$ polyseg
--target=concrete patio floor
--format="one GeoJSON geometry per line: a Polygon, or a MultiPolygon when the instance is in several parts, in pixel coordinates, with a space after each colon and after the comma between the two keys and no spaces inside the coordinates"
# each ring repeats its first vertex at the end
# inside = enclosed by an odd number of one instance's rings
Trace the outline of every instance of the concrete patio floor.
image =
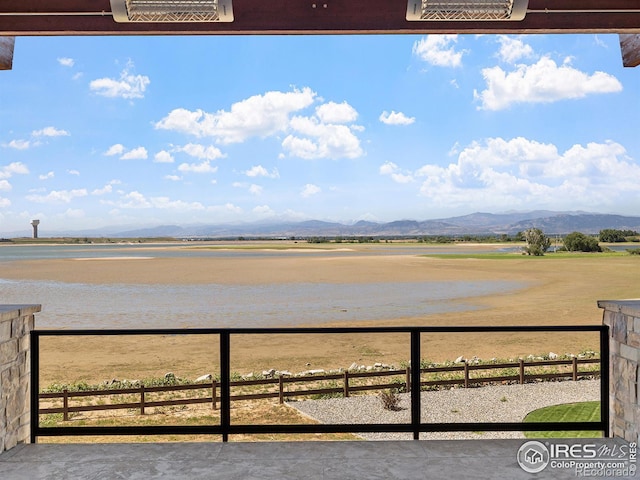
{"type": "Polygon", "coordinates": [[[528,474],[521,469],[516,460],[516,453],[525,440],[504,440],[397,441],[224,443],[73,444],[43,444],[21,445],[0,455],[0,480],[77,479],[128,479],[189,479],[282,480],[286,479],[327,480],[365,479],[369,480],[458,479],[575,479],[575,472],[567,470],[546,470],[537,474],[528,474]]]}

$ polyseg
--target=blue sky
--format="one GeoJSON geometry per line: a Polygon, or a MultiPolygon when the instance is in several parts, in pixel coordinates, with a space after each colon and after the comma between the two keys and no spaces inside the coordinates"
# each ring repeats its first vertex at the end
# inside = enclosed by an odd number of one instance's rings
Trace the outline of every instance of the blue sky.
{"type": "Polygon", "coordinates": [[[455,36],[378,36],[92,37],[17,38],[13,70],[0,72],[0,234],[30,230],[30,219],[41,219],[40,232],[120,225],[231,223],[284,219],[315,219],[345,222],[440,218],[479,211],[496,212],[542,209],[567,210],[640,215],[640,143],[637,112],[640,105],[640,70],[622,68],[617,35],[455,36]]]}

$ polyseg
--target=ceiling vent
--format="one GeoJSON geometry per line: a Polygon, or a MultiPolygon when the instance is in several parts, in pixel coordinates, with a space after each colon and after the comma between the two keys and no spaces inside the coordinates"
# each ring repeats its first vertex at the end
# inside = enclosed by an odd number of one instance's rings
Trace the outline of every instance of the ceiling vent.
{"type": "Polygon", "coordinates": [[[410,21],[518,21],[523,20],[527,12],[528,0],[408,0],[406,19],[410,21]]]}
{"type": "Polygon", "coordinates": [[[110,0],[113,17],[116,22],[129,23],[182,23],[205,22],[233,22],[232,0],[110,0]]]}

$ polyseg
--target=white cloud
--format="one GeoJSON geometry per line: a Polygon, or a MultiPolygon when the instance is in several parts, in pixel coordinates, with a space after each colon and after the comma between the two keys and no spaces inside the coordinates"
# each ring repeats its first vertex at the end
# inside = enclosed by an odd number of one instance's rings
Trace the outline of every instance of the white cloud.
{"type": "Polygon", "coordinates": [[[172,155],[168,152],[164,150],[157,152],[154,157],[154,162],[157,163],[173,163],[174,159],[172,155]]]}
{"type": "Polygon", "coordinates": [[[12,185],[6,180],[0,180],[0,190],[6,191],[10,191],[12,189],[12,185]]]}
{"type": "Polygon", "coordinates": [[[126,160],[131,160],[148,159],[148,154],[146,148],[142,147],[137,147],[123,154],[119,159],[126,160]]]}
{"type": "Polygon", "coordinates": [[[29,170],[27,166],[21,162],[14,162],[10,164],[0,167],[0,179],[5,179],[10,178],[14,175],[19,174],[29,174],[29,170]]]}
{"type": "Polygon", "coordinates": [[[172,130],[200,137],[213,137],[224,144],[243,142],[249,138],[270,136],[286,130],[289,123],[289,116],[293,113],[310,106],[314,101],[316,94],[309,87],[301,90],[294,89],[290,92],[269,91],[262,95],[255,95],[232,105],[230,111],[221,110],[214,113],[208,113],[201,110],[191,111],[181,108],[173,110],[154,126],[159,129],[172,130]]]}
{"type": "MultiPolygon", "coordinates": [[[[11,205],[11,201],[10,200],[6,198],[0,197],[0,208],[6,208],[10,206],[11,205]]],[[[1,219],[1,215],[0,217],[1,219]]]]}
{"type": "Polygon", "coordinates": [[[194,163],[183,163],[178,166],[178,170],[182,172],[201,173],[216,173],[219,167],[215,166],[212,166],[209,160],[206,160],[198,164],[194,163]]]}
{"type": "Polygon", "coordinates": [[[317,118],[296,116],[291,119],[290,127],[295,133],[287,136],[282,143],[283,147],[290,155],[305,159],[334,158],[359,158],[363,153],[359,139],[348,125],[328,124],[321,123],[317,118]]]}
{"type": "Polygon", "coordinates": [[[69,132],[61,129],[58,129],[52,126],[48,126],[40,130],[33,131],[32,136],[38,137],[43,136],[47,137],[70,136],[69,132]]]}
{"type": "Polygon", "coordinates": [[[301,196],[305,198],[315,195],[321,192],[321,188],[316,185],[312,184],[306,184],[301,192],[301,196]]]}
{"type": "Polygon", "coordinates": [[[112,205],[118,208],[129,209],[146,209],[153,208],[162,210],[195,211],[203,210],[206,208],[199,202],[187,202],[180,200],[173,200],[165,196],[151,197],[147,198],[141,193],[137,191],[133,191],[122,195],[117,201],[104,201],[103,204],[112,205]]]}
{"type": "MultiPolygon", "coordinates": [[[[180,108],[172,111],[154,126],[158,129],[164,129],[176,131],[200,137],[211,137],[224,144],[243,142],[251,138],[264,138],[288,133],[281,145],[290,156],[308,159],[325,158],[356,158],[363,154],[359,140],[355,133],[365,130],[361,125],[344,125],[357,119],[357,111],[346,102],[339,103],[328,102],[316,107],[314,116],[293,115],[312,105],[318,96],[308,87],[300,90],[296,89],[289,92],[270,91],[262,95],[255,95],[232,105],[230,111],[221,110],[214,113],[208,113],[201,110],[192,111],[180,108]]],[[[216,148],[207,158],[218,158],[223,156],[216,148]]]]}
{"type": "Polygon", "coordinates": [[[96,189],[91,192],[92,195],[103,195],[108,193],[112,193],[113,189],[112,184],[108,184],[103,187],[104,188],[98,189],[96,189]]]}
{"type": "Polygon", "coordinates": [[[12,149],[20,150],[24,150],[28,149],[31,145],[31,143],[29,140],[17,139],[16,140],[12,140],[7,144],[3,144],[3,147],[14,148],[12,149]]]}
{"type": "Polygon", "coordinates": [[[242,208],[233,204],[229,202],[223,205],[210,206],[206,208],[207,211],[212,213],[229,214],[229,213],[234,214],[242,214],[243,210],[242,208]]]}
{"type": "Polygon", "coordinates": [[[521,59],[526,58],[531,58],[534,53],[532,48],[530,45],[526,44],[520,39],[505,35],[498,35],[498,40],[500,44],[499,57],[502,61],[512,64],[521,59]]]}
{"type": "Polygon", "coordinates": [[[111,98],[117,98],[132,99],[143,98],[147,87],[150,83],[149,77],[142,75],[135,75],[129,72],[133,69],[133,63],[129,62],[127,66],[121,73],[119,79],[107,78],[102,78],[91,81],[89,85],[90,89],[99,95],[111,98]]]}
{"type": "Polygon", "coordinates": [[[391,113],[386,112],[388,111],[383,111],[379,118],[382,123],[389,125],[409,125],[415,123],[415,117],[407,117],[404,113],[392,111],[391,113]]]}
{"type": "Polygon", "coordinates": [[[260,205],[262,206],[257,206],[253,208],[252,212],[259,215],[266,216],[271,216],[275,214],[275,212],[267,205],[260,205]]]}
{"type": "Polygon", "coordinates": [[[119,200],[115,202],[111,201],[105,201],[104,203],[117,206],[119,208],[149,208],[153,205],[144,197],[144,195],[137,191],[133,191],[123,195],[119,200]]]}
{"type": "Polygon", "coordinates": [[[400,173],[393,173],[392,175],[391,173],[391,178],[397,183],[410,183],[414,181],[414,179],[412,175],[408,175],[400,173]]]}
{"type": "Polygon", "coordinates": [[[214,160],[225,156],[219,149],[213,146],[209,146],[205,147],[204,145],[190,143],[180,147],[178,147],[174,150],[177,152],[183,152],[193,157],[200,159],[214,160]]]}
{"type": "Polygon", "coordinates": [[[73,67],[75,63],[74,59],[73,58],[65,57],[61,57],[57,59],[57,60],[60,65],[66,67],[73,67]]]}
{"type": "Polygon", "coordinates": [[[613,76],[603,72],[596,72],[591,75],[580,71],[572,67],[567,63],[559,66],[549,57],[543,57],[537,63],[530,65],[518,65],[513,72],[505,72],[499,66],[483,69],[482,73],[487,85],[486,89],[480,93],[474,92],[474,96],[482,102],[481,108],[488,110],[501,110],[517,103],[548,103],[566,99],[582,98],[592,94],[621,92],[622,84],[613,76]]]}
{"type": "Polygon", "coordinates": [[[151,204],[154,208],[166,210],[191,211],[196,211],[203,210],[206,208],[199,202],[185,202],[181,200],[172,200],[168,197],[153,197],[149,200],[151,204]]]}
{"type": "Polygon", "coordinates": [[[334,102],[329,102],[319,106],[316,109],[316,116],[324,123],[350,123],[355,121],[358,115],[357,111],[345,101],[339,104],[334,102]]]}
{"type": "Polygon", "coordinates": [[[49,179],[54,178],[55,175],[53,171],[51,171],[46,174],[39,175],[38,179],[39,178],[41,180],[45,180],[49,179]]]}
{"type": "Polygon", "coordinates": [[[121,155],[125,152],[125,147],[121,144],[113,144],[104,154],[106,156],[110,156],[121,155]]]}
{"type": "Polygon", "coordinates": [[[120,144],[114,144],[102,155],[109,156],[120,156],[119,158],[122,160],[127,160],[148,159],[148,152],[145,147],[140,146],[133,149],[127,149],[124,145],[120,144]]]}
{"type": "Polygon", "coordinates": [[[462,57],[465,51],[456,51],[454,45],[457,43],[458,35],[436,35],[432,34],[425,37],[414,43],[412,52],[422,60],[434,66],[445,67],[460,67],[462,64],[462,57]]]}
{"type": "Polygon", "coordinates": [[[256,177],[279,178],[280,175],[278,171],[275,167],[270,174],[267,169],[261,165],[256,165],[258,166],[253,166],[248,170],[245,171],[244,174],[249,177],[256,177]]]}
{"type": "Polygon", "coordinates": [[[379,173],[382,175],[386,175],[391,177],[394,182],[399,183],[409,183],[414,181],[414,177],[410,172],[406,172],[402,173],[399,168],[395,163],[389,161],[379,167],[379,173]]]}
{"type": "Polygon", "coordinates": [[[165,175],[165,179],[173,181],[179,181],[183,178],[177,175],[165,175]]]}
{"type": "MultiPolygon", "coordinates": [[[[597,209],[639,197],[635,179],[640,178],[640,165],[628,158],[624,147],[615,142],[591,143],[585,145],[575,145],[563,152],[559,152],[557,146],[519,137],[514,139],[491,138],[481,142],[475,142],[462,150],[454,163],[444,166],[429,163],[415,171],[413,176],[422,178],[420,194],[429,199],[429,203],[434,207],[459,208],[468,206],[471,198],[476,209],[495,209],[508,204],[511,208],[527,209],[533,204],[538,208],[562,209],[589,208],[597,209]]],[[[388,163],[384,166],[384,173],[391,174],[398,170],[397,165],[388,163]]]]}
{"type": "Polygon", "coordinates": [[[254,195],[258,195],[262,194],[263,190],[263,187],[259,185],[253,184],[251,184],[248,189],[250,193],[254,195]]]}
{"type": "Polygon", "coordinates": [[[312,140],[304,138],[300,138],[290,135],[284,139],[282,146],[293,156],[306,159],[320,158],[322,156],[318,152],[318,147],[312,140]]]}
{"type": "Polygon", "coordinates": [[[594,43],[598,46],[607,49],[608,47],[608,46],[597,34],[595,35],[594,36],[594,43]]]}
{"type": "Polygon", "coordinates": [[[77,170],[67,170],[67,173],[71,175],[79,176],[80,174],[81,173],[77,170]]]}
{"type": "Polygon", "coordinates": [[[46,195],[29,195],[25,198],[33,202],[40,203],[70,203],[73,199],[83,197],[88,195],[87,189],[75,189],[73,190],[66,190],[52,191],[46,195]]]}
{"type": "Polygon", "coordinates": [[[17,139],[12,140],[8,143],[3,143],[2,146],[6,148],[12,148],[18,150],[26,150],[43,144],[39,137],[50,137],[67,136],[71,135],[67,131],[55,128],[51,125],[40,130],[35,130],[31,132],[31,140],[17,139]]]}

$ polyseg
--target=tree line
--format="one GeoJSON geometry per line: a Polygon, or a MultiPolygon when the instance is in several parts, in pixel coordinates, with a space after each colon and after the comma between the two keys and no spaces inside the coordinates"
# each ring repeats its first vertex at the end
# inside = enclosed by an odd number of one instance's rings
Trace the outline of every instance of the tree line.
{"type": "MultiPolygon", "coordinates": [[[[599,241],[609,243],[615,243],[629,241],[638,241],[638,232],[630,230],[605,229],[600,231],[598,236],[589,235],[579,232],[573,232],[563,237],[563,247],[559,250],[579,252],[602,252],[604,248],[599,245],[599,241]]],[[[539,228],[532,228],[523,232],[524,241],[527,242],[523,252],[529,255],[539,256],[543,255],[551,247],[551,239],[547,236],[539,228]]],[[[640,249],[628,250],[633,254],[640,254],[640,249]]]]}

